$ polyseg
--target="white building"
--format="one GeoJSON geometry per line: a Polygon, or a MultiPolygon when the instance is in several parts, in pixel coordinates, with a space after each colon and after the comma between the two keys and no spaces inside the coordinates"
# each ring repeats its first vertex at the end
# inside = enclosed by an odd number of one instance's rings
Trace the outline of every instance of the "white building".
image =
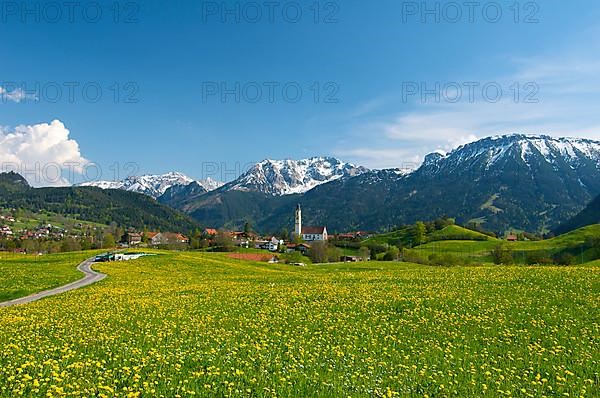
{"type": "Polygon", "coordinates": [[[299,203],[296,208],[295,215],[295,229],[294,229],[296,238],[297,237],[301,237],[302,233],[302,213],[301,208],[299,203]]]}
{"type": "Polygon", "coordinates": [[[281,244],[283,244],[283,241],[281,241],[278,239],[274,237],[273,237],[269,240],[268,245],[268,250],[272,252],[278,251],[281,244]]]}
{"type": "Polygon", "coordinates": [[[318,241],[324,241],[328,240],[328,235],[327,230],[325,226],[302,226],[302,212],[299,203],[296,208],[295,215],[295,236],[298,236],[302,238],[302,240],[309,242],[318,241]]]}
{"type": "Polygon", "coordinates": [[[327,230],[325,226],[306,226],[302,228],[302,239],[307,242],[320,241],[324,241],[328,240],[328,235],[327,230]]]}

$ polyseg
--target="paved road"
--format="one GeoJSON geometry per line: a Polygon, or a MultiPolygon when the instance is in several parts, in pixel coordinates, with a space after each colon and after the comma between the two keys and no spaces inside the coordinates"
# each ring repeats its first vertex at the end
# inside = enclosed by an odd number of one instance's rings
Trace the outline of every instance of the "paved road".
{"type": "Polygon", "coordinates": [[[93,257],[81,263],[77,268],[80,271],[84,274],[83,278],[77,281],[49,290],[44,291],[20,298],[5,302],[0,303],[0,307],[7,307],[17,305],[27,304],[38,300],[42,298],[59,294],[89,285],[104,279],[106,275],[95,271],[90,268],[93,263],[93,257]]]}

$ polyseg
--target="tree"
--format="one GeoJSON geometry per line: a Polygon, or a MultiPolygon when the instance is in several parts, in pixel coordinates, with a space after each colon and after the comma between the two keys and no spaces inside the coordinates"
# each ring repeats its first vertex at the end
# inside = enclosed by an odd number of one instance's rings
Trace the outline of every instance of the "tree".
{"type": "Polygon", "coordinates": [[[74,238],[70,237],[69,237],[64,240],[63,241],[61,245],[61,251],[64,252],[80,251],[81,250],[81,246],[74,238]]]}
{"type": "Polygon", "coordinates": [[[413,227],[412,234],[414,244],[417,246],[422,244],[425,243],[426,229],[426,227],[424,223],[420,221],[417,221],[413,227]]]}
{"type": "Polygon", "coordinates": [[[492,251],[491,254],[493,261],[497,266],[502,264],[507,265],[514,263],[513,250],[506,245],[502,244],[498,244],[492,251]]]}
{"type": "Polygon", "coordinates": [[[281,232],[280,230],[279,238],[283,240],[288,240],[290,236],[289,231],[287,228],[282,228],[281,232]]]}
{"type": "Polygon", "coordinates": [[[391,246],[387,251],[384,256],[383,259],[385,261],[396,261],[399,259],[400,251],[397,247],[393,246],[391,246]]]}
{"type": "Polygon", "coordinates": [[[305,260],[302,254],[298,251],[294,251],[290,253],[286,253],[281,256],[284,263],[288,264],[293,263],[303,263],[305,260]]]}
{"type": "Polygon", "coordinates": [[[576,257],[572,254],[567,252],[563,252],[555,255],[553,259],[554,259],[554,262],[558,265],[562,265],[566,266],[573,265],[576,261],[576,257]]]}
{"type": "Polygon", "coordinates": [[[368,247],[362,246],[359,250],[359,257],[364,261],[368,261],[370,257],[370,251],[368,247]]]}
{"type": "Polygon", "coordinates": [[[108,233],[104,236],[103,241],[103,247],[106,248],[114,248],[116,245],[115,239],[113,235],[110,233],[108,233]]]}
{"type": "Polygon", "coordinates": [[[333,246],[329,246],[326,251],[327,261],[330,262],[339,262],[341,258],[342,254],[342,252],[340,248],[333,246]]]}
{"type": "Polygon", "coordinates": [[[80,245],[82,250],[90,250],[92,247],[92,243],[90,238],[88,237],[81,237],[79,243],[80,245]]]}
{"type": "Polygon", "coordinates": [[[252,232],[252,228],[250,223],[249,222],[245,222],[244,226],[244,230],[243,232],[247,235],[251,233],[252,232]]]}
{"type": "Polygon", "coordinates": [[[214,239],[214,243],[217,248],[222,251],[233,251],[234,247],[234,245],[233,241],[231,237],[227,232],[223,231],[218,231],[218,232],[214,239]]]}
{"type": "Polygon", "coordinates": [[[324,263],[328,261],[327,251],[328,247],[327,242],[323,241],[317,241],[312,244],[309,252],[309,256],[314,263],[324,263]]]}
{"type": "Polygon", "coordinates": [[[440,230],[448,226],[454,225],[455,224],[455,220],[446,216],[439,218],[434,221],[435,228],[436,230],[440,230]]]}
{"type": "Polygon", "coordinates": [[[373,244],[366,246],[369,248],[370,252],[370,256],[371,260],[375,260],[377,259],[377,255],[381,253],[385,253],[387,249],[387,247],[383,245],[379,244],[373,244]]]}

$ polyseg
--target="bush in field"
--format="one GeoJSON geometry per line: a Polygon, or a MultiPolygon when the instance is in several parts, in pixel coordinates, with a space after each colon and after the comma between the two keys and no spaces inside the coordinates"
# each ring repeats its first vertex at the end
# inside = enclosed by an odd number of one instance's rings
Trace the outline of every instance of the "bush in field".
{"type": "Polygon", "coordinates": [[[534,251],[527,254],[526,263],[529,265],[550,265],[554,264],[554,261],[552,257],[550,257],[546,251],[534,251]]]}
{"type": "Polygon", "coordinates": [[[327,249],[326,254],[328,263],[329,262],[339,262],[341,258],[342,254],[342,252],[340,248],[333,246],[328,246],[327,249]]]}
{"type": "Polygon", "coordinates": [[[401,251],[400,255],[401,261],[406,262],[421,264],[429,264],[428,260],[423,258],[420,256],[415,254],[409,250],[405,248],[401,251]]]}
{"type": "Polygon", "coordinates": [[[359,252],[359,257],[364,261],[365,261],[369,260],[370,254],[370,250],[366,247],[362,246],[364,247],[360,247],[359,252]]]}
{"type": "Polygon", "coordinates": [[[465,265],[465,258],[463,258],[446,253],[447,254],[433,254],[429,256],[429,263],[433,265],[446,266],[450,266],[465,265]]]}
{"type": "Polygon", "coordinates": [[[393,246],[391,246],[386,252],[383,258],[383,261],[396,261],[399,259],[400,255],[400,251],[397,247],[393,246]]]}
{"type": "Polygon", "coordinates": [[[309,252],[309,256],[313,263],[326,263],[328,259],[327,253],[328,247],[327,242],[323,241],[319,241],[312,243],[311,248],[309,252]]]}
{"type": "Polygon", "coordinates": [[[499,244],[492,250],[491,254],[494,264],[501,265],[509,265],[514,263],[513,250],[508,246],[503,244],[499,244]]]}
{"type": "Polygon", "coordinates": [[[553,257],[554,263],[558,265],[562,265],[566,266],[573,265],[576,261],[576,257],[572,254],[567,252],[563,252],[557,254],[553,257]]]}
{"type": "Polygon", "coordinates": [[[235,246],[233,240],[227,232],[223,231],[219,231],[214,239],[214,246],[216,247],[215,251],[229,252],[235,250],[235,246]]]}
{"type": "Polygon", "coordinates": [[[280,256],[282,262],[287,263],[285,264],[302,263],[306,263],[310,261],[307,257],[303,256],[301,252],[297,251],[294,251],[289,253],[285,253],[280,256]]]}
{"type": "Polygon", "coordinates": [[[388,246],[383,244],[372,244],[367,246],[370,252],[370,256],[372,260],[373,260],[377,259],[377,255],[383,253],[387,251],[388,246]]]}

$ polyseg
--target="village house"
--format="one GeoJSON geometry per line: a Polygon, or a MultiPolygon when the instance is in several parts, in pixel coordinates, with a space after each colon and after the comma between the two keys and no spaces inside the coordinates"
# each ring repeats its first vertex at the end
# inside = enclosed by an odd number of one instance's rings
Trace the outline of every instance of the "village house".
{"type": "Polygon", "coordinates": [[[123,237],[122,242],[130,246],[133,246],[138,245],[142,243],[142,234],[133,232],[127,232],[123,237]]]}
{"type": "Polygon", "coordinates": [[[0,228],[0,236],[13,236],[13,232],[11,228],[9,226],[5,225],[0,228]]]}
{"type": "Polygon", "coordinates": [[[268,250],[272,252],[278,251],[281,244],[282,246],[283,242],[283,241],[278,239],[274,237],[273,237],[268,241],[267,250],[268,250]]]}
{"type": "Polygon", "coordinates": [[[175,244],[185,244],[189,243],[189,239],[185,236],[181,234],[177,233],[163,232],[157,233],[148,233],[151,245],[156,246],[160,245],[175,244]]]}
{"type": "Polygon", "coordinates": [[[357,232],[342,233],[335,235],[334,239],[342,241],[350,241],[363,240],[369,238],[375,234],[371,232],[361,231],[355,231],[357,232]]]}
{"type": "Polygon", "coordinates": [[[287,253],[291,253],[295,251],[299,251],[303,254],[307,254],[311,247],[308,244],[304,243],[297,244],[293,243],[291,243],[287,245],[287,253]]]}
{"type": "Polygon", "coordinates": [[[259,239],[254,241],[254,247],[258,249],[268,250],[272,252],[274,252],[278,251],[280,247],[284,244],[284,241],[279,239],[275,237],[271,237],[270,239],[259,239]]]}
{"type": "Polygon", "coordinates": [[[213,228],[205,228],[203,232],[205,236],[213,237],[217,235],[218,233],[217,229],[213,228]]]}
{"type": "Polygon", "coordinates": [[[338,240],[345,240],[349,241],[357,239],[354,233],[342,233],[334,236],[335,239],[338,240]]]}

